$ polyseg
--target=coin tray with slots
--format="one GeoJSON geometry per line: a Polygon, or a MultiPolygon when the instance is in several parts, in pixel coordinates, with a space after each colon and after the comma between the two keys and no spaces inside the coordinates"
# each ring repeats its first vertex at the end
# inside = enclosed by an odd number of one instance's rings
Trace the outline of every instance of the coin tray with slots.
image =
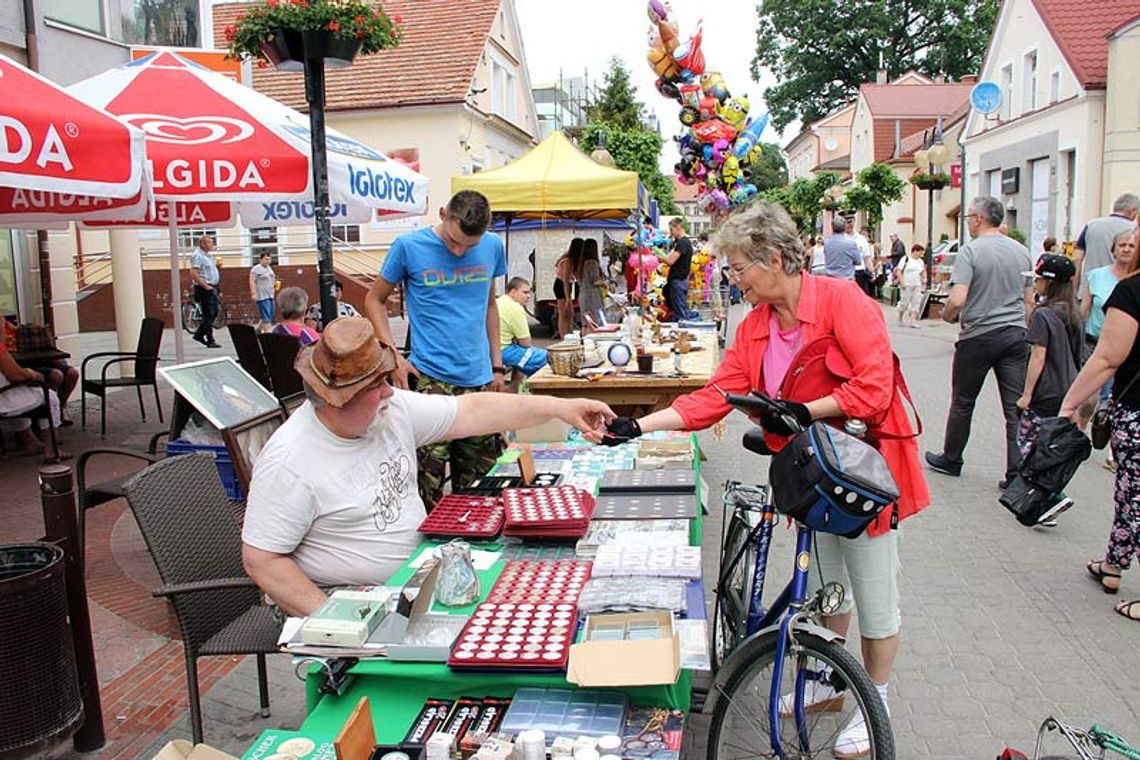
{"type": "Polygon", "coordinates": [[[493,538],[501,531],[504,519],[504,509],[501,497],[466,494],[445,494],[418,528],[420,533],[431,535],[479,538],[493,538]]]}
{"type": "Polygon", "coordinates": [[[523,489],[508,489],[503,492],[505,515],[504,535],[518,537],[550,538],[561,537],[580,537],[586,534],[594,508],[594,497],[580,489],[568,486],[554,486],[547,488],[523,489]]]}
{"type": "Polygon", "coordinates": [[[629,492],[648,493],[694,493],[696,488],[695,472],[691,469],[662,469],[660,470],[606,470],[600,484],[600,494],[629,492]]]}
{"type": "Polygon", "coordinates": [[[507,562],[486,599],[491,602],[529,603],[564,602],[575,603],[590,575],[591,562],[581,560],[513,560],[507,562]]]}
{"type": "Polygon", "coordinates": [[[692,493],[641,493],[637,494],[624,493],[599,495],[593,517],[598,520],[692,519],[696,517],[697,509],[696,495],[692,493]]]}
{"type": "Polygon", "coordinates": [[[457,669],[520,669],[565,670],[577,620],[576,606],[571,603],[506,603],[485,602],[478,605],[452,649],[447,665],[457,669]]]}

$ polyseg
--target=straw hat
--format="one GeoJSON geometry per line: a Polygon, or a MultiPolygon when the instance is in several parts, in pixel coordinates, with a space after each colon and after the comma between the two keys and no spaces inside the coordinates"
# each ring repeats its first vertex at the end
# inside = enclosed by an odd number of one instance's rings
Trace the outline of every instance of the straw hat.
{"type": "Polygon", "coordinates": [[[378,340],[368,319],[361,317],[342,317],[332,321],[325,327],[321,340],[303,349],[298,353],[294,366],[314,393],[331,406],[341,407],[349,402],[355,395],[369,386],[376,379],[396,369],[396,352],[393,347],[378,340]]]}

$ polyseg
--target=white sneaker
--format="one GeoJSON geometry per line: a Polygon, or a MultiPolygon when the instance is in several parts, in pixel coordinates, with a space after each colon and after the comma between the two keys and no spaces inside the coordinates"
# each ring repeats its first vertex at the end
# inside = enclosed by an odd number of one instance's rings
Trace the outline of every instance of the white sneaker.
{"type": "MultiPolygon", "coordinates": [[[[817,681],[811,681],[805,686],[804,701],[804,710],[806,714],[812,714],[824,712],[837,712],[841,710],[843,705],[843,695],[836,692],[833,686],[829,683],[817,681]]],[[[794,716],[794,692],[780,696],[779,705],[779,715],[785,718],[794,716]]]]}
{"type": "Polygon", "coordinates": [[[1073,506],[1073,500],[1068,497],[1062,497],[1056,502],[1042,513],[1038,520],[1037,524],[1044,527],[1054,527],[1057,523],[1056,518],[1073,506]]]}
{"type": "Polygon", "coordinates": [[[857,711],[849,720],[837,737],[833,749],[833,755],[841,760],[846,760],[865,757],[871,754],[871,745],[867,728],[862,711],[857,711]]]}

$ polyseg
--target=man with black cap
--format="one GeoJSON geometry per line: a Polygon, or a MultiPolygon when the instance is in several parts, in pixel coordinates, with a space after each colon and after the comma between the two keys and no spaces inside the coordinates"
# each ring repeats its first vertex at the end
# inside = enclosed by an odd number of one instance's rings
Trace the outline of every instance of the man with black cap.
{"type": "Polygon", "coordinates": [[[425,444],[531,426],[556,418],[581,430],[596,430],[616,416],[605,404],[594,400],[478,393],[459,396],[429,395],[393,388],[387,380],[397,365],[395,348],[378,341],[368,318],[346,317],[334,320],[326,328],[321,341],[300,351],[294,365],[303,378],[308,399],[269,440],[255,463],[243,528],[243,559],[246,570],[262,590],[290,615],[308,615],[324,602],[325,595],[318,586],[381,584],[405,561],[421,540],[416,530],[427,514],[417,488],[416,449],[425,444]]]}

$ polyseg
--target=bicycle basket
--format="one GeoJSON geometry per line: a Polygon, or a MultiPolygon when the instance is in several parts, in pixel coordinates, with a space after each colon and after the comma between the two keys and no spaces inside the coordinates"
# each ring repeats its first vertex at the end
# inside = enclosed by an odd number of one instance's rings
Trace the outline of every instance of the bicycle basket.
{"type": "Polygon", "coordinates": [[[898,499],[898,488],[886,462],[880,453],[862,440],[820,422],[815,422],[773,457],[770,466],[769,479],[775,508],[817,531],[853,538],[861,534],[885,507],[898,499]]]}

